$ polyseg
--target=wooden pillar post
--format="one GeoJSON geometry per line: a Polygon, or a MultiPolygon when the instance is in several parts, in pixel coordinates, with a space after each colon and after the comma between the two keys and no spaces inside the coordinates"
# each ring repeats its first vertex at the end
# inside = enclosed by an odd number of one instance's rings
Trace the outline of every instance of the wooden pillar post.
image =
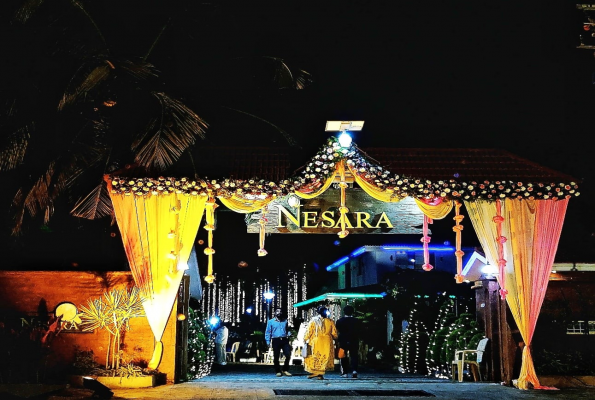
{"type": "Polygon", "coordinates": [[[508,386],[512,379],[515,357],[516,345],[513,340],[512,331],[507,318],[507,306],[505,301],[500,298],[499,291],[500,287],[495,279],[485,279],[475,282],[474,286],[476,297],[476,319],[480,328],[490,340],[488,343],[488,351],[485,357],[486,375],[486,380],[496,382],[505,382],[508,386]]]}

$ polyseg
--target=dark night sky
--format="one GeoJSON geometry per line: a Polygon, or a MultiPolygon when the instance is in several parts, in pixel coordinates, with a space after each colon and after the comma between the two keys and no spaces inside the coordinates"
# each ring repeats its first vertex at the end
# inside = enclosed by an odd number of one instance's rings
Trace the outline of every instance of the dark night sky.
{"type": "MultiPolygon", "coordinates": [[[[238,118],[237,114],[212,111],[215,103],[250,111],[283,128],[300,142],[305,159],[311,157],[328,135],[324,130],[326,120],[365,120],[364,130],[354,137],[359,147],[432,147],[501,148],[582,180],[581,197],[571,200],[557,261],[595,261],[593,219],[589,208],[593,182],[592,151],[587,142],[592,135],[593,86],[592,79],[595,63],[592,52],[576,49],[584,18],[573,1],[419,1],[324,1],[212,1],[209,13],[197,5],[176,16],[149,60],[161,70],[166,89],[175,92],[210,123],[209,139],[210,143],[283,144],[282,138],[267,126],[255,120],[238,118]],[[226,75],[252,56],[280,56],[291,68],[308,70],[315,80],[310,87],[297,93],[238,90],[234,82],[252,77],[251,71],[226,75]],[[220,60],[227,60],[224,70],[217,69],[220,60]]],[[[220,230],[215,233],[216,266],[232,269],[241,258],[270,269],[291,259],[323,265],[363,244],[401,241],[398,237],[351,235],[338,247],[334,235],[280,235],[267,237],[268,260],[257,258],[258,236],[244,234],[243,216],[220,213],[220,230]],[[314,247],[319,256],[309,252],[314,247]]],[[[108,233],[115,230],[105,221],[56,220],[50,223],[51,232],[31,230],[22,254],[15,250],[18,260],[63,265],[80,259],[81,268],[92,265],[98,247],[110,262],[121,256],[121,244],[108,233]]],[[[85,1],[109,43],[122,53],[143,54],[168,15],[161,10],[166,1],[85,1]]],[[[449,217],[440,239],[454,241],[449,217]]],[[[474,244],[468,219],[463,243],[474,244]]]]}

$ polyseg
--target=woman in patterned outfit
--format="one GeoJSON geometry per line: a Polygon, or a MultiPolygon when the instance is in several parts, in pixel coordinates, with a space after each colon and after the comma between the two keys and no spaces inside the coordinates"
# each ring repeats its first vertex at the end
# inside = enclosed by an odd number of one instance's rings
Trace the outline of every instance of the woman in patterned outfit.
{"type": "Polygon", "coordinates": [[[309,323],[304,338],[304,342],[311,346],[312,354],[307,356],[304,361],[305,371],[310,373],[307,379],[324,379],[324,375],[327,370],[334,370],[334,340],[337,340],[338,335],[335,323],[331,319],[327,318],[327,308],[322,306],[317,309],[317,314],[309,323]]]}

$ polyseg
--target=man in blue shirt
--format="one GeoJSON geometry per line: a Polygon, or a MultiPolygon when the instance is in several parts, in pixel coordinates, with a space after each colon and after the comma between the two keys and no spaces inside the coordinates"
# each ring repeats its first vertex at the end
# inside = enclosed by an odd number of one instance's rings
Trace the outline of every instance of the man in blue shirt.
{"type": "Polygon", "coordinates": [[[289,366],[291,355],[291,348],[289,340],[288,324],[287,320],[283,315],[281,309],[276,309],[274,318],[270,319],[267,323],[265,334],[265,340],[268,345],[272,347],[273,351],[273,362],[277,377],[286,376],[293,376],[289,371],[289,366]],[[280,368],[279,359],[282,350],[285,358],[283,369],[280,368]]]}

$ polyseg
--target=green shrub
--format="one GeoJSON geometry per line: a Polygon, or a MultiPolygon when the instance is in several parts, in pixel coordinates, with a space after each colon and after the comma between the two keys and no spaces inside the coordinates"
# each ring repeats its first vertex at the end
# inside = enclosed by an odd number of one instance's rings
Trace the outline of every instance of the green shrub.
{"type": "Polygon", "coordinates": [[[211,334],[211,330],[202,312],[189,308],[188,355],[188,364],[187,379],[190,380],[202,378],[210,374],[215,355],[214,354],[214,347],[215,349],[214,339],[211,334]]]}

